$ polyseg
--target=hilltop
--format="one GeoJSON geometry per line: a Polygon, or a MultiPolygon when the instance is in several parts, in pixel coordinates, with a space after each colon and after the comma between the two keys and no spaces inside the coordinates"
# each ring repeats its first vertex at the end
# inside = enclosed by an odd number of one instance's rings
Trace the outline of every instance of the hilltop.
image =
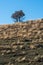
{"type": "Polygon", "coordinates": [[[41,38],[41,42],[43,40],[42,36],[43,38],[43,19],[39,20],[32,20],[25,22],[18,22],[14,24],[9,25],[11,24],[7,25],[0,25],[0,39],[4,39],[16,37],[24,37],[30,39],[35,39],[35,40],[39,38],[39,41],[41,38]]]}
{"type": "Polygon", "coordinates": [[[38,19],[40,20],[32,20],[24,22],[19,22],[12,24],[10,24],[6,25],[8,24],[4,25],[0,25],[0,65],[2,64],[7,65],[5,64],[9,65],[13,64],[14,65],[30,65],[28,64],[33,65],[34,65],[34,63],[38,65],[43,65],[43,60],[42,62],[43,56],[43,19],[38,19]],[[41,62],[42,63],[39,62],[40,60],[41,62]]]}

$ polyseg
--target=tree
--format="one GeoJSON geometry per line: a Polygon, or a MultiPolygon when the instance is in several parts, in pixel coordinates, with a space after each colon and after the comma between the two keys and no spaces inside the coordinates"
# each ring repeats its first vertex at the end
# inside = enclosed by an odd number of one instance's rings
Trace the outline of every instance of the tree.
{"type": "Polygon", "coordinates": [[[16,22],[22,21],[20,20],[24,17],[22,16],[25,16],[24,12],[21,10],[19,11],[15,11],[15,13],[13,13],[11,17],[16,20],[16,22]]]}

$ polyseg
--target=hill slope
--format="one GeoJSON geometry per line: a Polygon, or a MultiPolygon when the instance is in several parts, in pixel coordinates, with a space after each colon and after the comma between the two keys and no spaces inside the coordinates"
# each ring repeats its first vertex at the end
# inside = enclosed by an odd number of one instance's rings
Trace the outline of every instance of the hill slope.
{"type": "Polygon", "coordinates": [[[5,65],[12,65],[10,64],[17,65],[35,65],[33,64],[37,65],[35,64],[39,65],[43,65],[43,19],[39,20],[33,20],[25,22],[21,22],[9,25],[0,25],[0,65],[4,64],[5,65]]]}

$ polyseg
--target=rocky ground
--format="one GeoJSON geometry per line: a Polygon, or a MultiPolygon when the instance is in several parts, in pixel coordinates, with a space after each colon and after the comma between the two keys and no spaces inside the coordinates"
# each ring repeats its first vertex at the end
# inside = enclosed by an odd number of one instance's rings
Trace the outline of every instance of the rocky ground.
{"type": "Polygon", "coordinates": [[[14,24],[4,25],[0,25],[0,65],[43,65],[43,19],[39,19],[41,20],[33,20],[25,22],[19,22],[14,24]]]}

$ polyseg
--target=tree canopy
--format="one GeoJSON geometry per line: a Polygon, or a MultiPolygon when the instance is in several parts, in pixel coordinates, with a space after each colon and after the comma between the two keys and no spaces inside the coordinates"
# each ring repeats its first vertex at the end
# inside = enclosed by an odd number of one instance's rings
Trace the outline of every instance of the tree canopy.
{"type": "Polygon", "coordinates": [[[25,15],[23,11],[21,10],[19,11],[15,11],[12,15],[11,17],[17,21],[15,22],[20,22],[21,20],[25,15]]]}

